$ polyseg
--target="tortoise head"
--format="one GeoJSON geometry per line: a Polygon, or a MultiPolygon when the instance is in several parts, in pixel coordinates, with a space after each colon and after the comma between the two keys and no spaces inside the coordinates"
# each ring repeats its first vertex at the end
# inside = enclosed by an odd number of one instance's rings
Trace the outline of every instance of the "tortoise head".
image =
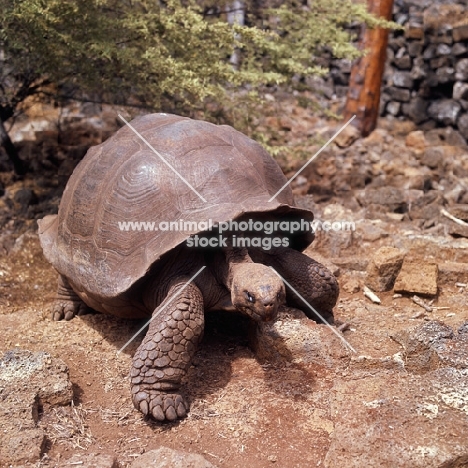
{"type": "Polygon", "coordinates": [[[270,321],[275,319],[278,311],[278,307],[285,302],[285,287],[283,282],[279,276],[270,268],[262,264],[256,263],[242,263],[237,265],[233,273],[231,289],[231,298],[233,306],[241,312],[247,315],[256,321],[270,321]]]}

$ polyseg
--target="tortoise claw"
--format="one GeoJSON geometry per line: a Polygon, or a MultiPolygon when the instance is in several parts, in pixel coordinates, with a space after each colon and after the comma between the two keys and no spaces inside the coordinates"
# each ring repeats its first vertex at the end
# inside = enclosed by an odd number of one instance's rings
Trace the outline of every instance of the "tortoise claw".
{"type": "Polygon", "coordinates": [[[90,309],[82,301],[62,300],[58,300],[54,303],[52,308],[51,315],[52,320],[57,321],[65,320],[68,321],[72,319],[78,315],[84,315],[89,313],[90,309]]]}
{"type": "Polygon", "coordinates": [[[156,390],[150,390],[148,391],[140,391],[133,395],[133,401],[135,408],[142,412],[143,414],[151,417],[155,420],[161,422],[171,422],[186,417],[189,406],[183,397],[179,394],[164,393],[156,390]]]}

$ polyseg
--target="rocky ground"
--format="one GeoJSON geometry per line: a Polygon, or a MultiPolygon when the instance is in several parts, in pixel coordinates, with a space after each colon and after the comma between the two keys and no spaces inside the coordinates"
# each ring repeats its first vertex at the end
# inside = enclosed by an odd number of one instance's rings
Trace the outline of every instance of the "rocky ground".
{"type": "MultiPolygon", "coordinates": [[[[56,210],[65,181],[88,145],[97,143],[116,127],[115,109],[97,115],[94,108],[80,108],[63,117],[59,134],[53,123],[57,116],[54,110],[39,108],[27,121],[17,122],[13,131],[24,157],[30,160],[34,173],[22,180],[13,177],[6,162],[0,158],[0,351],[5,353],[0,363],[0,466],[51,467],[80,466],[109,468],[153,466],[282,467],[340,466],[468,467],[468,148],[457,131],[436,128],[422,133],[406,122],[385,119],[369,137],[360,140],[350,126],[292,182],[298,205],[313,209],[319,221],[354,223],[355,229],[320,230],[307,253],[330,266],[339,279],[341,291],[333,329],[308,320],[296,309],[283,309],[277,323],[255,329],[241,319],[215,314],[209,315],[205,337],[183,388],[192,405],[188,418],[177,423],[162,425],[147,421],[131,406],[128,378],[131,357],[142,338],[117,355],[119,348],[133,335],[141,324],[96,314],[81,316],[69,322],[52,322],[47,314],[55,292],[56,274],[43,257],[37,237],[35,219],[56,210]]],[[[258,121],[259,128],[268,128],[276,143],[290,148],[279,161],[290,178],[319,147],[314,137],[326,141],[340,125],[315,118],[307,108],[277,102],[276,111],[258,121]]]]}

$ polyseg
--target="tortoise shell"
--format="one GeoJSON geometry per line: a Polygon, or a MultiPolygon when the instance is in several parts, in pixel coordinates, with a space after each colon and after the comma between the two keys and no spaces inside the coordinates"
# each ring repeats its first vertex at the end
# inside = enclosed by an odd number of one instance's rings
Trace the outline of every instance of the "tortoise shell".
{"type": "MultiPolygon", "coordinates": [[[[213,124],[173,115],[158,113],[135,118],[130,124],[147,142],[126,125],[105,142],[90,149],[71,175],[63,195],[57,215],[49,216],[39,221],[40,240],[47,260],[78,289],[100,297],[116,297],[126,291],[137,281],[142,278],[161,256],[182,243],[198,231],[194,229],[186,231],[154,230],[122,230],[118,223],[135,222],[156,222],[193,221],[198,223],[212,219],[213,223],[238,219],[251,214],[267,213],[277,220],[293,216],[311,221],[313,217],[312,212],[294,207],[293,195],[289,185],[269,203],[270,199],[287,181],[278,165],[262,146],[229,126],[213,124]],[[148,142],[158,154],[149,147],[148,142]]],[[[302,250],[313,240],[313,233],[301,234],[296,237],[295,248],[302,250]]]]}

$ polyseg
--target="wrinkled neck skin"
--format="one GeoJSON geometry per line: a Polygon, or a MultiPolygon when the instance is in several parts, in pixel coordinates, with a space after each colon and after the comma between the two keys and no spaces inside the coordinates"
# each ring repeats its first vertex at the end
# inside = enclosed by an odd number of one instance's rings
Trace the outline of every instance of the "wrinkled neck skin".
{"type": "Polygon", "coordinates": [[[224,284],[229,291],[231,291],[233,282],[236,274],[240,273],[240,271],[244,268],[246,264],[253,264],[253,261],[248,253],[247,248],[235,248],[230,246],[223,249],[223,252],[225,257],[224,274],[224,278],[221,278],[224,284]]]}

